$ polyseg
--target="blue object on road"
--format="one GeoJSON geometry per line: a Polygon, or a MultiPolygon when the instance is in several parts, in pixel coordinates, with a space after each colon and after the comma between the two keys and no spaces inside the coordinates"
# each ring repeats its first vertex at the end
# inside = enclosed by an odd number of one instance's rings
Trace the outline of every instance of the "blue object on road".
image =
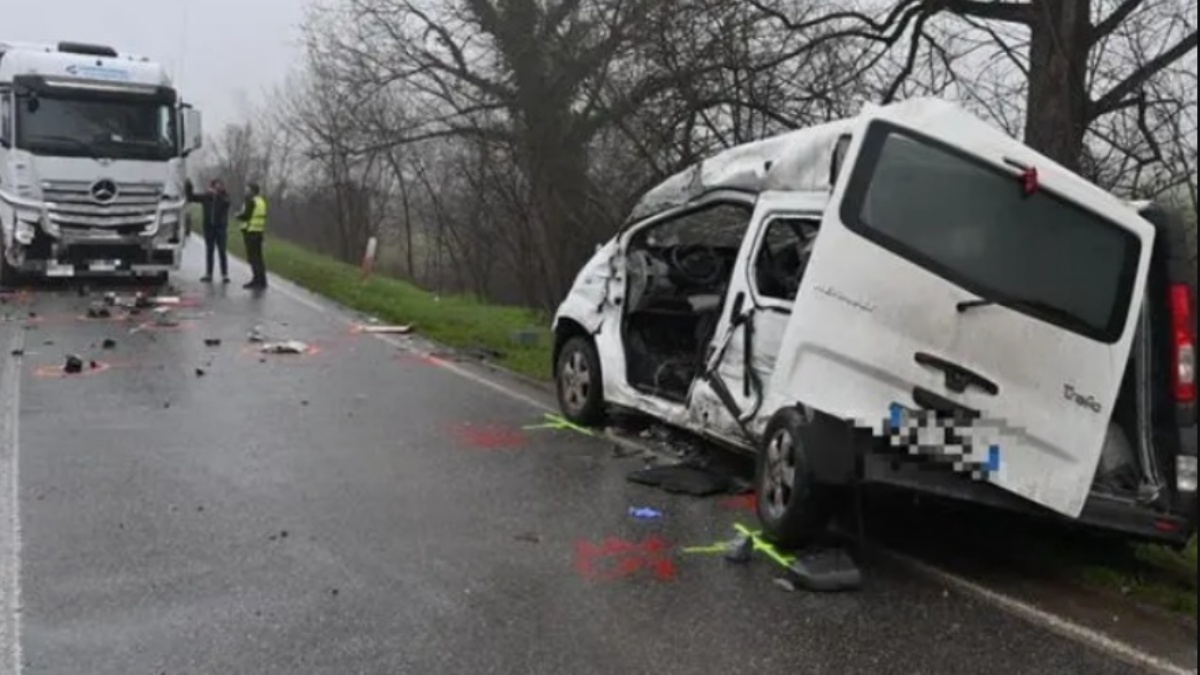
{"type": "Polygon", "coordinates": [[[642,519],[655,519],[660,518],[664,515],[662,512],[652,508],[646,507],[629,507],[629,515],[635,518],[642,519]]]}

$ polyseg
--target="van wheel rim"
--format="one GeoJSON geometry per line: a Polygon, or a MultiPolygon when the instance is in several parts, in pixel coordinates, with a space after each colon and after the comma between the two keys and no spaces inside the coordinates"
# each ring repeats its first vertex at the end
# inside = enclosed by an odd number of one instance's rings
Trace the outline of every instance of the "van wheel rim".
{"type": "Polygon", "coordinates": [[[790,433],[785,431],[781,431],[772,438],[767,447],[764,494],[764,500],[770,516],[774,519],[780,519],[786,510],[793,490],[795,469],[795,451],[794,442],[790,433]]]}
{"type": "Polygon", "coordinates": [[[590,392],[590,368],[586,358],[582,352],[576,351],[569,355],[564,364],[560,373],[560,384],[565,402],[569,410],[578,411],[586,405],[590,392]]]}

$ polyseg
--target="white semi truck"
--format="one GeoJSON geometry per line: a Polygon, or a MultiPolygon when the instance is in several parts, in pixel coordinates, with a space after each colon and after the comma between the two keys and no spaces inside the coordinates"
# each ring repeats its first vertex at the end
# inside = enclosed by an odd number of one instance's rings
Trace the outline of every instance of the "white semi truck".
{"type": "Polygon", "coordinates": [[[148,59],[124,55],[107,46],[65,42],[53,46],[0,43],[0,286],[20,278],[94,276],[150,277],[161,283],[178,267],[186,240],[184,187],[187,157],[202,145],[200,112],[181,101],[164,66],[148,59]]]}

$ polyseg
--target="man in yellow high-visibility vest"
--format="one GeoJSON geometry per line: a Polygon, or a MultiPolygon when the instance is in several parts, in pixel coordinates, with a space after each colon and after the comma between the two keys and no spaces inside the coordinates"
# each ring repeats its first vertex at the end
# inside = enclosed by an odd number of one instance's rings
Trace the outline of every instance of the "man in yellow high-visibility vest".
{"type": "Polygon", "coordinates": [[[242,211],[235,219],[240,222],[245,244],[247,259],[253,271],[253,278],[242,288],[251,289],[266,289],[267,281],[263,248],[267,219],[268,205],[266,200],[261,194],[261,187],[256,183],[250,183],[242,211]]]}

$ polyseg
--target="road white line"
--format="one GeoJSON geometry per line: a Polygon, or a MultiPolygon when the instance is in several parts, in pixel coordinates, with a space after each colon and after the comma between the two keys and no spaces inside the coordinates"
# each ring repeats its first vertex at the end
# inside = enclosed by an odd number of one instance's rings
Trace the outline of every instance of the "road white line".
{"type": "Polygon", "coordinates": [[[19,450],[20,358],[8,356],[24,347],[24,332],[17,330],[0,356],[0,675],[18,675],[22,669],[21,630],[19,476],[18,466],[19,450]]]}
{"type": "Polygon", "coordinates": [[[933,566],[906,555],[891,551],[884,551],[885,555],[894,561],[927,578],[953,587],[966,594],[1040,627],[1109,655],[1131,665],[1165,675],[1197,675],[1197,669],[1186,669],[1166,660],[1147,653],[1131,645],[1007,595],[994,591],[960,576],[933,566]]]}
{"type": "MultiPolygon", "coordinates": [[[[442,359],[432,359],[437,366],[508,397],[525,403],[541,412],[555,412],[552,407],[533,397],[514,390],[487,377],[442,359]]],[[[335,307],[326,306],[304,295],[302,290],[295,288],[289,283],[278,283],[278,279],[272,276],[274,288],[290,298],[322,315],[334,318],[352,327],[358,323],[335,307]]],[[[390,335],[375,333],[369,335],[399,349],[405,349],[409,346],[390,335]]]]}
{"type": "MultiPolygon", "coordinates": [[[[887,556],[925,578],[952,586],[973,597],[1001,610],[1068,639],[1077,642],[1129,664],[1163,675],[1199,675],[1196,669],[1186,669],[1070,620],[1050,613],[1010,596],[994,591],[960,576],[896,552],[886,551],[887,556]]],[[[438,360],[437,365],[469,380],[487,387],[510,398],[526,403],[542,412],[552,412],[551,408],[542,402],[495,381],[449,362],[438,360]]],[[[288,285],[281,284],[279,288],[284,294],[323,315],[335,317],[349,325],[354,325],[354,321],[336,308],[323,305],[302,295],[288,285]]],[[[405,344],[387,335],[372,335],[397,348],[404,348],[405,344]]],[[[626,439],[627,443],[642,445],[634,441],[626,439]]]]}

